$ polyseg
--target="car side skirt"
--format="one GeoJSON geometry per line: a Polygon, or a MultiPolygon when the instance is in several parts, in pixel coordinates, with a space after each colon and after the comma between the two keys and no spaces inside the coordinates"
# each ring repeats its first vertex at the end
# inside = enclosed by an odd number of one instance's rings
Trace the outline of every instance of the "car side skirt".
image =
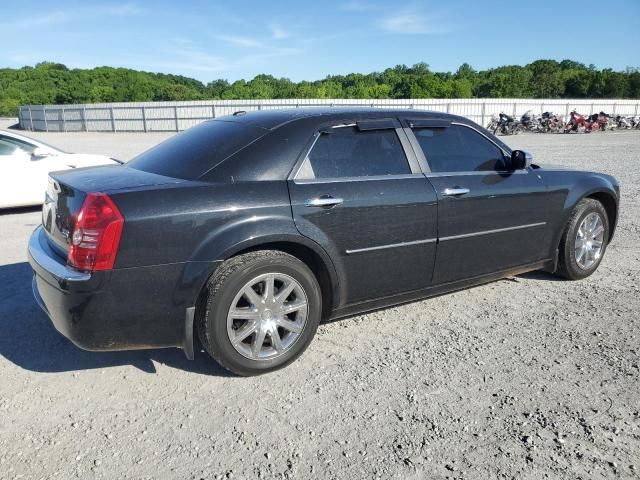
{"type": "Polygon", "coordinates": [[[336,320],[377,310],[385,309],[390,307],[413,302],[465,289],[471,287],[495,281],[511,276],[538,270],[554,271],[554,259],[545,259],[536,262],[519,266],[453,282],[436,285],[423,289],[413,291],[391,296],[344,306],[336,309],[332,313],[329,320],[336,320]]]}

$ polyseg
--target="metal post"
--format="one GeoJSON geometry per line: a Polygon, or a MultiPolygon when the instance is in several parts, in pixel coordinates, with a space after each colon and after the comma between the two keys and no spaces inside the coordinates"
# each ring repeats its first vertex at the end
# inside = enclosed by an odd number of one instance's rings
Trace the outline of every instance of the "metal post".
{"type": "Polygon", "coordinates": [[[44,118],[45,126],[45,131],[48,132],[48,124],[47,117],[46,108],[44,105],[42,109],[44,118]]]}
{"type": "Polygon", "coordinates": [[[141,108],[142,113],[143,127],[145,132],[147,132],[147,126],[146,111],[146,107],[143,105],[141,108]]]}
{"type": "Polygon", "coordinates": [[[113,132],[116,132],[116,125],[115,123],[114,110],[112,105],[109,109],[110,111],[110,117],[112,129],[113,132]]]}
{"type": "Polygon", "coordinates": [[[30,126],[30,130],[33,131],[34,131],[33,120],[32,115],[31,106],[28,107],[29,112],[30,126]]]}
{"type": "Polygon", "coordinates": [[[594,103],[591,104],[591,109],[590,114],[593,114],[594,112],[594,103]]]}
{"type": "Polygon", "coordinates": [[[451,104],[449,101],[446,105],[446,113],[450,113],[450,110],[451,104]]]}
{"type": "Polygon", "coordinates": [[[514,102],[513,107],[513,117],[515,120],[517,109],[517,104],[518,103],[514,102]]]}
{"type": "Polygon", "coordinates": [[[86,117],[86,106],[83,106],[81,110],[81,117],[84,131],[86,132],[90,131],[88,129],[88,125],[86,117]]]}
{"type": "Polygon", "coordinates": [[[63,132],[66,132],[65,114],[65,108],[63,107],[61,108],[62,120],[62,128],[63,132]]]}
{"type": "Polygon", "coordinates": [[[566,104],[564,119],[567,120],[569,116],[569,103],[566,104]]]}
{"type": "Polygon", "coordinates": [[[612,114],[615,118],[616,112],[616,104],[614,101],[612,109],[613,110],[612,114]]]}
{"type": "Polygon", "coordinates": [[[212,118],[216,118],[216,115],[215,106],[213,103],[211,107],[212,113],[212,118]]]}
{"type": "Polygon", "coordinates": [[[180,131],[179,130],[179,124],[178,119],[177,106],[174,106],[173,109],[174,110],[175,126],[176,132],[180,131]]]}
{"type": "Polygon", "coordinates": [[[639,104],[636,104],[635,107],[635,111],[634,115],[635,117],[638,113],[638,108],[639,104]]]}
{"type": "Polygon", "coordinates": [[[486,102],[482,102],[481,109],[481,126],[485,127],[486,125],[485,120],[486,102]]]}

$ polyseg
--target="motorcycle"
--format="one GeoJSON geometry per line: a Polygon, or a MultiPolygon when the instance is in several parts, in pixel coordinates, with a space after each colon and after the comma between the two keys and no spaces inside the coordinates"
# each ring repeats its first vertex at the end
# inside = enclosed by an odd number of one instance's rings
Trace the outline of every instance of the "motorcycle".
{"type": "Polygon", "coordinates": [[[496,135],[500,134],[503,135],[509,135],[521,133],[522,129],[520,123],[515,121],[516,120],[512,117],[503,113],[500,113],[498,123],[492,132],[496,135]]]}
{"type": "Polygon", "coordinates": [[[498,127],[499,121],[500,120],[498,115],[494,114],[493,114],[490,121],[487,125],[487,130],[494,132],[497,127],[498,127]]]}
{"type": "Polygon", "coordinates": [[[576,132],[578,133],[586,131],[586,120],[584,116],[580,114],[573,110],[570,114],[570,118],[564,128],[564,133],[576,132]]]}
{"type": "Polygon", "coordinates": [[[617,115],[615,119],[617,128],[622,129],[631,129],[632,125],[630,119],[627,117],[619,115],[617,115]]]}
{"type": "Polygon", "coordinates": [[[540,131],[541,124],[540,117],[533,114],[532,110],[529,110],[523,114],[520,119],[520,124],[522,129],[534,132],[540,131]]]}
{"type": "Polygon", "coordinates": [[[548,132],[557,133],[563,131],[564,123],[562,117],[557,115],[552,112],[546,111],[541,115],[540,122],[540,131],[543,133],[550,133],[548,132]]]}
{"type": "Polygon", "coordinates": [[[609,115],[601,111],[600,113],[595,113],[590,115],[587,119],[585,123],[585,128],[587,133],[598,131],[604,131],[611,128],[610,127],[609,115]]]}

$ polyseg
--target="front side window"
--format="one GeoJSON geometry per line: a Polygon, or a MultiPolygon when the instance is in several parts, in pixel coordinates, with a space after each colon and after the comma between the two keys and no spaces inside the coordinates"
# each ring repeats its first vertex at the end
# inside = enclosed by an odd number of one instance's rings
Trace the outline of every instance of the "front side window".
{"type": "Polygon", "coordinates": [[[458,125],[452,125],[445,128],[417,128],[413,131],[426,157],[430,168],[432,172],[461,172],[484,171],[505,171],[507,167],[503,153],[498,147],[473,129],[458,125]]]}
{"type": "Polygon", "coordinates": [[[327,133],[322,133],[314,145],[298,174],[296,179],[322,179],[379,176],[405,174],[410,174],[411,170],[399,139],[394,129],[382,130],[360,131],[355,127],[342,127],[333,129],[327,133]]]}

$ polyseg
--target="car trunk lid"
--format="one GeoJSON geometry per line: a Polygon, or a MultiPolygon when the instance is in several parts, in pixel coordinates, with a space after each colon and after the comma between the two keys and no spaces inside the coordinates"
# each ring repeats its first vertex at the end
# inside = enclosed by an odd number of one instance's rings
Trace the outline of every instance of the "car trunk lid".
{"type": "Polygon", "coordinates": [[[78,214],[88,193],[93,192],[110,193],[118,191],[148,189],[162,185],[183,183],[186,181],[128,168],[123,165],[114,165],[110,166],[85,168],[50,173],[42,213],[42,224],[46,232],[49,244],[61,257],[66,257],[70,247],[72,235],[78,214]]]}

